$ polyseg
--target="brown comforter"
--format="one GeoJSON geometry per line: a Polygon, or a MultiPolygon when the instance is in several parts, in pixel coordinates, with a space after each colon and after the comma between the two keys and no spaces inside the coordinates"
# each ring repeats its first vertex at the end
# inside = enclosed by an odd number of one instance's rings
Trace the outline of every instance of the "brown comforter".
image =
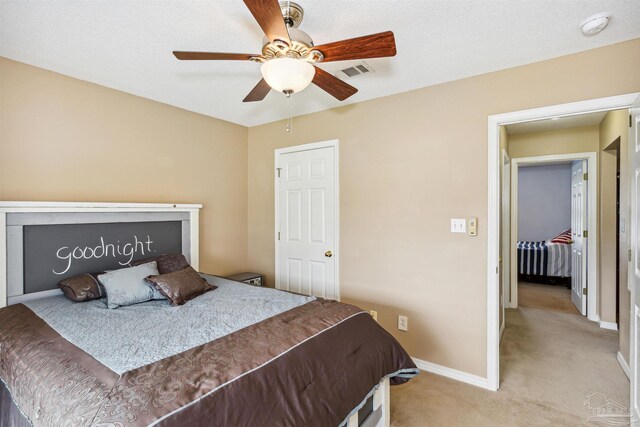
{"type": "Polygon", "coordinates": [[[350,413],[384,377],[391,375],[391,384],[403,383],[418,372],[412,360],[399,344],[366,313],[353,306],[333,301],[318,299],[213,341],[159,361],[127,372],[120,377],[79,348],[67,341],[28,308],[20,304],[0,309],[0,376],[14,401],[3,391],[0,412],[17,414],[16,407],[8,408],[6,404],[16,405],[34,426],[142,426],[153,425],[176,426],[335,426],[344,421],[350,413]]]}

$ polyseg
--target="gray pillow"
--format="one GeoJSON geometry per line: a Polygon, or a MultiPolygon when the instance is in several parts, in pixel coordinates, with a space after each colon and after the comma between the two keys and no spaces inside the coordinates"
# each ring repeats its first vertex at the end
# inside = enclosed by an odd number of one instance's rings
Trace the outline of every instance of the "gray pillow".
{"type": "Polygon", "coordinates": [[[111,309],[143,302],[153,299],[156,292],[145,280],[146,276],[159,274],[157,267],[157,263],[155,261],[138,266],[110,271],[97,277],[105,289],[107,296],[107,307],[111,309]]]}

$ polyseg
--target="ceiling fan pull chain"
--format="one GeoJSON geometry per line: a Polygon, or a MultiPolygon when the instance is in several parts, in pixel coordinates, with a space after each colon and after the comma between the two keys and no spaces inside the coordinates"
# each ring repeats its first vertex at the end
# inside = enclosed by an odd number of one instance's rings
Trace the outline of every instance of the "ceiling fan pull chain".
{"type": "Polygon", "coordinates": [[[288,109],[289,111],[286,129],[286,132],[291,132],[292,128],[292,98],[291,94],[287,94],[288,109]]]}

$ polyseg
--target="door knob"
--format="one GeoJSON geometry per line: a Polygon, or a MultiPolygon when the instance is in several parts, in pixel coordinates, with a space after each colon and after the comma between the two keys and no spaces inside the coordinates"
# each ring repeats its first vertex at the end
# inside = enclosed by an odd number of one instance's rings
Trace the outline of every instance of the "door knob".
{"type": "Polygon", "coordinates": [[[332,257],[332,252],[330,251],[326,251],[325,253],[325,257],[332,257]]]}

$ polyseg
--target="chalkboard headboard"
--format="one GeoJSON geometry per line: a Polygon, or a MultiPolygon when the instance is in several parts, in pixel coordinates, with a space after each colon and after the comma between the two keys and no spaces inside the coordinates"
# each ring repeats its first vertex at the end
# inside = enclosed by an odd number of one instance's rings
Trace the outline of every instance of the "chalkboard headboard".
{"type": "Polygon", "coordinates": [[[198,267],[198,212],[201,205],[93,204],[90,208],[65,203],[57,204],[45,203],[45,207],[40,206],[29,209],[7,206],[8,202],[0,202],[0,307],[6,305],[60,293],[57,283],[64,278],[78,274],[123,268],[133,261],[166,253],[182,253],[197,270],[198,267]]]}
{"type": "Polygon", "coordinates": [[[83,273],[111,270],[129,266],[132,261],[166,253],[182,253],[182,221],[163,221],[157,222],[70,224],[42,225],[23,225],[24,279],[24,294],[54,289],[60,280],[83,273]]]}

